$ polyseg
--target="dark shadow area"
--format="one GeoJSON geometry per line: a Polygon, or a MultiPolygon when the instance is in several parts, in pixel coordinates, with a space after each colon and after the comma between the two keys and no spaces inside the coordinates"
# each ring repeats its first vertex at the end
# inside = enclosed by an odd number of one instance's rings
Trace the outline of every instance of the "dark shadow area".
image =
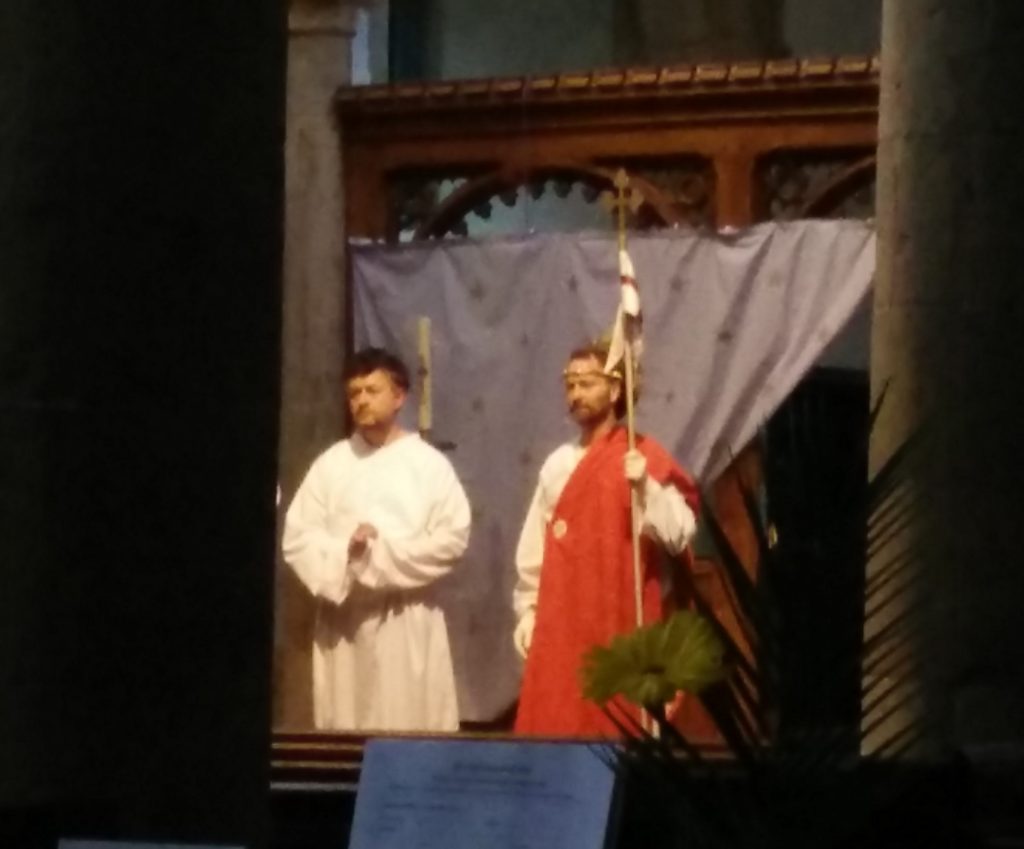
{"type": "Polygon", "coordinates": [[[81,801],[73,804],[40,806],[8,807],[0,808],[0,847],[7,849],[56,849],[61,838],[86,838],[107,836],[119,833],[119,826],[114,812],[105,803],[81,801]]]}
{"type": "Polygon", "coordinates": [[[95,837],[260,845],[266,818],[277,426],[279,395],[285,8],[280,3],[109,4],[12,2],[0,11],[0,511],[0,832],[2,848],[40,845],[72,832],[95,837]]]}
{"type": "Polygon", "coordinates": [[[620,847],[645,846],[651,849],[750,847],[837,849],[920,846],[980,847],[976,790],[978,775],[965,758],[955,753],[925,755],[919,744],[930,737],[931,718],[916,698],[918,666],[888,659],[912,654],[921,621],[913,594],[898,599],[892,592],[879,602],[877,584],[895,585],[914,569],[909,549],[900,546],[869,583],[864,580],[866,559],[889,551],[913,518],[914,501],[906,486],[922,437],[915,434],[868,478],[866,461],[870,431],[878,410],[868,410],[866,385],[817,374],[800,387],[767,427],[767,493],[748,489],[744,494],[748,517],[757,534],[757,567],[751,577],[711,509],[702,516],[729,584],[741,633],[733,636],[699,594],[694,594],[696,610],[711,622],[725,648],[728,676],[699,695],[725,742],[724,751],[710,752],[694,745],[651,705],[661,733],[654,737],[620,711],[617,717],[628,741],[616,765],[627,794],[620,847]],[[865,617],[880,604],[890,608],[886,625],[864,641],[865,617]],[[866,658],[885,672],[864,677],[866,658]]]}
{"type": "Polygon", "coordinates": [[[270,849],[341,849],[347,845],[355,806],[355,792],[319,792],[306,790],[302,792],[281,791],[274,793],[271,803],[270,849]]]}
{"type": "Polygon", "coordinates": [[[868,376],[863,372],[818,369],[805,378],[771,419],[765,431],[765,494],[777,552],[778,571],[771,576],[781,619],[778,733],[783,739],[818,734],[837,736],[852,753],[859,737],[861,677],[859,663],[863,633],[869,396],[868,376]]]}

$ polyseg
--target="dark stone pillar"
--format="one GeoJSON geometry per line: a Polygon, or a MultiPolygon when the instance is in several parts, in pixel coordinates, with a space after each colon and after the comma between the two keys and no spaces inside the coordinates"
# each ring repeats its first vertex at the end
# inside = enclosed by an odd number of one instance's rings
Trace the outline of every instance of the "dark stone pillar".
{"type": "MultiPolygon", "coordinates": [[[[345,345],[345,246],[341,146],[333,106],[335,91],[350,80],[351,55],[355,8],[346,0],[292,0],[289,10],[285,187],[285,222],[281,429],[279,472],[284,512],[313,459],[343,434],[345,418],[344,393],[341,376],[345,345]]],[[[274,727],[293,729],[312,729],[312,646],[315,609],[312,598],[290,569],[279,562],[276,596],[274,727]]]]}
{"type": "Polygon", "coordinates": [[[262,844],[267,789],[280,311],[284,45],[284,9],[272,0],[181,0],[171,3],[111,3],[11,0],[0,9],[0,686],[0,823],[14,809],[53,828],[62,811],[88,809],[107,835],[262,844]]]}
{"type": "Polygon", "coordinates": [[[1024,407],[1024,242],[1019,231],[1024,215],[1024,104],[1019,91],[1020,56],[1024,47],[1024,5],[1012,0],[886,0],[883,15],[882,83],[878,181],[879,253],[874,309],[872,380],[876,397],[887,384],[888,392],[874,437],[872,463],[876,469],[915,426],[924,423],[927,438],[903,491],[910,522],[871,563],[868,586],[887,586],[869,606],[868,637],[890,634],[876,642],[871,673],[865,684],[890,694],[868,714],[874,730],[869,749],[909,728],[921,731],[930,751],[962,750],[978,758],[995,751],[1020,753],[1024,737],[1024,641],[1021,637],[1024,573],[1021,565],[1021,473],[1024,451],[1020,422],[1024,407]],[[901,574],[890,568],[894,558],[902,563],[901,574]]]}

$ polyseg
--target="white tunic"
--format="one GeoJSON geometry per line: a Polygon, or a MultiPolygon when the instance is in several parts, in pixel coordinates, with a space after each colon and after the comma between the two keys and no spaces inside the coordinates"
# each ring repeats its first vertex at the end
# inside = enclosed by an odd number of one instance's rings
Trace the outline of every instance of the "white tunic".
{"type": "Polygon", "coordinates": [[[457,730],[458,722],[455,685],[445,620],[436,598],[435,582],[450,571],[469,543],[470,505],[448,459],[414,434],[407,434],[382,447],[374,448],[358,436],[336,443],[314,462],[288,510],[283,537],[283,557],[319,602],[313,651],[314,719],[318,728],[353,730],[457,730]],[[348,550],[351,534],[361,522],[373,525],[379,533],[362,556],[350,560],[348,550]]]}
{"type": "MultiPolygon", "coordinates": [[[[577,442],[564,443],[550,454],[541,467],[538,482],[520,535],[516,553],[518,579],[514,594],[514,607],[518,619],[536,608],[544,550],[545,533],[563,490],[587,450],[577,442]]],[[[659,542],[669,554],[675,555],[683,550],[696,532],[696,517],[680,493],[674,486],[663,486],[647,476],[641,491],[641,531],[659,542]]]]}

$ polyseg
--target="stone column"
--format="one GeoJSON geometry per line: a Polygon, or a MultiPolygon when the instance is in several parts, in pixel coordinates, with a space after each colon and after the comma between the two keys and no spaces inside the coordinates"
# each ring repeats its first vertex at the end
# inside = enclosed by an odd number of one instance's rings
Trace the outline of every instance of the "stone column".
{"type": "Polygon", "coordinates": [[[1020,423],[1024,405],[1024,240],[1019,232],[1024,211],[1024,107],[1017,82],[1024,39],[1024,6],[1014,0],[885,0],[883,15],[881,105],[877,200],[879,240],[872,341],[872,382],[875,398],[888,389],[871,449],[875,470],[915,426],[924,424],[926,439],[902,492],[909,522],[869,564],[869,586],[879,589],[868,610],[867,637],[875,640],[865,684],[876,693],[889,693],[870,710],[868,749],[886,751],[886,741],[922,736],[926,751],[965,750],[974,754],[1019,750],[1024,738],[1024,641],[1020,636],[1024,590],[1021,548],[1021,475],[1024,447],[1020,423]]]}
{"type": "MultiPolygon", "coordinates": [[[[347,0],[292,0],[289,11],[285,193],[284,306],[280,460],[281,510],[285,510],[314,456],[343,434],[344,409],[341,373],[345,343],[345,242],[340,144],[331,101],[337,89],[350,80],[350,44],[353,33],[354,5],[347,0]]],[[[310,665],[313,614],[311,601],[291,572],[278,564],[274,718],[276,727],[307,728],[312,727],[310,665]]]]}
{"type": "Polygon", "coordinates": [[[0,10],[0,846],[53,846],[58,836],[85,828],[100,837],[260,846],[264,844],[269,757],[271,629],[280,325],[281,203],[284,83],[284,16],[276,0],[179,0],[173,3],[11,0],[0,10]]]}

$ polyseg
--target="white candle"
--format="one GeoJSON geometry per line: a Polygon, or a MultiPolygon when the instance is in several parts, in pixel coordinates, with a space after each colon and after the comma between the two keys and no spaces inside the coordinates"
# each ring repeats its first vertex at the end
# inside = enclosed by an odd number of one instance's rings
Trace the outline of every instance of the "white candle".
{"type": "Polygon", "coordinates": [[[418,350],[420,389],[420,393],[418,413],[418,425],[420,432],[424,434],[429,433],[432,427],[431,369],[430,332],[430,317],[422,316],[418,318],[418,350]]]}

